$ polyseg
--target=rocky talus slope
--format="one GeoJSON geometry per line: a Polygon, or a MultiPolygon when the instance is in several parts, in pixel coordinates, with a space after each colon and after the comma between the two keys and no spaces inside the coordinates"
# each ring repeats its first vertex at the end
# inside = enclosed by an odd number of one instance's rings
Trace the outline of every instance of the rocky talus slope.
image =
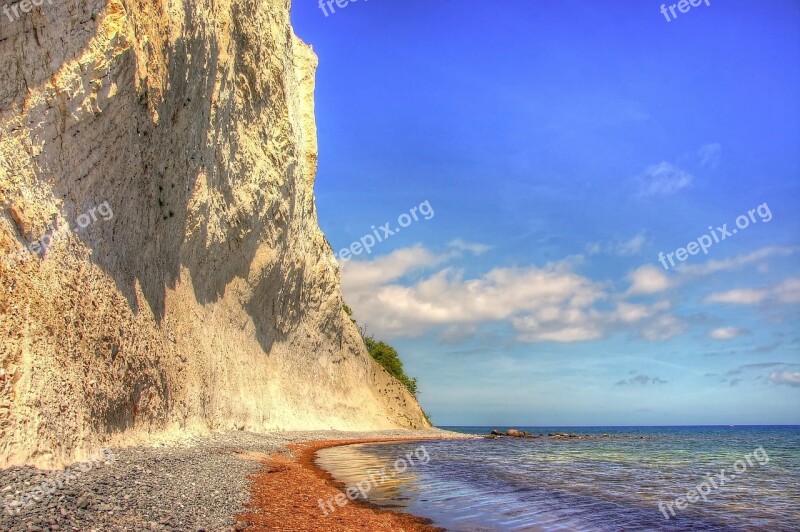
{"type": "Polygon", "coordinates": [[[217,430],[322,429],[361,430],[429,426],[414,398],[369,357],[354,326],[342,311],[338,267],[317,222],[313,193],[317,154],[313,104],[315,55],[292,31],[287,0],[67,0],[37,5],[13,21],[3,15],[0,34],[0,287],[0,467],[19,464],[54,466],[85,458],[101,447],[217,430]],[[33,243],[33,255],[9,257],[33,243]]]}

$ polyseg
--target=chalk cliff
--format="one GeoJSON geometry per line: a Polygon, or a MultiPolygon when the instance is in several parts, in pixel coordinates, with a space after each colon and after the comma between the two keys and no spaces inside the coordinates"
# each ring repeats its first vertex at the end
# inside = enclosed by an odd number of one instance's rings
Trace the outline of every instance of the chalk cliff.
{"type": "Polygon", "coordinates": [[[316,55],[291,31],[288,0],[105,0],[44,2],[13,21],[0,13],[0,203],[0,329],[0,466],[25,463],[56,465],[85,457],[102,445],[207,431],[332,428],[345,430],[428,426],[415,399],[369,357],[355,328],[342,310],[338,266],[317,222],[313,192],[317,155],[313,102],[316,55]],[[33,255],[16,254],[30,245],[33,255]]]}

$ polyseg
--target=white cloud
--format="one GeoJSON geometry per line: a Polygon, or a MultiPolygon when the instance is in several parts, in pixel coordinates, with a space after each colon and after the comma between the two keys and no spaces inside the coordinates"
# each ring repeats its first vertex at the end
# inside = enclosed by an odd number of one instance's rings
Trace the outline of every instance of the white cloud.
{"type": "Polygon", "coordinates": [[[480,255],[486,252],[492,248],[486,244],[472,243],[468,242],[460,238],[457,238],[449,243],[448,247],[455,250],[463,252],[464,251],[468,251],[476,255],[480,255]]]}
{"type": "Polygon", "coordinates": [[[761,303],[768,295],[768,291],[764,290],[750,289],[736,289],[731,291],[712,293],[703,300],[707,303],[740,304],[747,305],[761,303]]]}
{"type": "Polygon", "coordinates": [[[669,308],[669,302],[665,301],[652,305],[633,304],[624,302],[618,302],[616,310],[612,316],[612,320],[627,324],[636,323],[648,319],[669,308]]]}
{"type": "Polygon", "coordinates": [[[709,333],[709,336],[714,339],[721,340],[727,340],[732,339],[740,335],[744,332],[743,329],[738,328],[734,327],[722,327],[711,330],[709,333]]]}
{"type": "MultiPolygon", "coordinates": [[[[613,332],[626,331],[653,342],[664,341],[684,333],[688,328],[688,322],[672,313],[669,301],[642,303],[629,299],[639,296],[662,296],[673,288],[700,277],[762,261],[766,257],[795,253],[793,248],[764,248],[751,253],[694,267],[683,272],[670,274],[653,264],[642,265],[628,274],[629,288],[623,292],[608,291],[609,286],[575,272],[584,264],[580,255],[540,267],[495,268],[477,278],[466,278],[461,270],[447,266],[448,261],[464,257],[464,253],[483,253],[489,247],[457,239],[449,244],[445,252],[437,253],[421,246],[399,249],[388,255],[342,263],[342,288],[347,302],[354,309],[357,319],[379,335],[391,337],[417,335],[439,328],[440,341],[457,342],[477,333],[481,326],[494,322],[506,322],[515,331],[517,342],[579,342],[604,338],[613,332]],[[612,307],[601,305],[602,301],[611,301],[612,307]]],[[[753,305],[768,302],[779,304],[800,304],[800,277],[794,277],[768,288],[746,288],[713,293],[705,297],[704,302],[741,305],[753,305]]],[[[744,331],[733,327],[721,327],[707,332],[712,339],[724,340],[736,337],[744,331]]]]}
{"type": "Polygon", "coordinates": [[[779,302],[786,304],[795,304],[800,303],[800,278],[790,278],[783,282],[774,289],[774,293],[775,293],[779,302]]]}
{"type": "Polygon", "coordinates": [[[641,254],[643,248],[647,241],[644,233],[640,233],[629,240],[625,242],[621,242],[615,249],[617,253],[622,256],[629,256],[641,254]]]}
{"type": "MultiPolygon", "coordinates": [[[[656,294],[702,277],[742,268],[755,263],[761,266],[767,266],[764,260],[776,256],[788,256],[797,252],[799,248],[789,247],[765,247],[752,252],[725,259],[713,260],[697,265],[682,264],[674,271],[678,276],[671,275],[652,264],[641,266],[628,274],[631,285],[626,295],[639,295],[656,294]]],[[[703,301],[707,303],[719,303],[748,305],[757,304],[771,298],[780,303],[787,304],[800,303],[800,278],[789,278],[779,285],[766,289],[739,289],[709,294],[703,301]]]]}
{"type": "Polygon", "coordinates": [[[547,307],[533,314],[513,319],[512,323],[520,341],[529,342],[548,341],[568,343],[598,339],[604,336],[600,314],[591,310],[572,308],[547,307]]]}
{"type": "MultiPolygon", "coordinates": [[[[639,334],[655,341],[672,337],[683,330],[681,321],[667,313],[671,305],[664,301],[652,304],[633,304],[616,298],[614,309],[598,311],[598,303],[610,298],[603,285],[575,272],[581,262],[574,257],[542,267],[496,268],[479,277],[467,279],[460,270],[440,265],[448,255],[440,255],[419,247],[398,250],[387,256],[364,261],[345,263],[342,268],[343,290],[347,302],[354,310],[357,319],[381,336],[401,336],[416,335],[441,327],[440,341],[456,341],[476,333],[478,328],[485,323],[505,321],[515,330],[517,342],[578,342],[602,338],[617,328],[640,328],[639,334]],[[408,280],[408,273],[433,267],[442,268],[415,280],[408,280]]],[[[654,285],[640,280],[638,287],[654,285]]]]}
{"type": "Polygon", "coordinates": [[[645,265],[634,270],[628,275],[631,285],[628,291],[630,295],[654,294],[664,291],[670,287],[672,283],[669,278],[662,269],[652,265],[645,265]]]}
{"type": "Polygon", "coordinates": [[[673,166],[669,163],[664,161],[658,164],[648,167],[643,174],[639,176],[640,186],[639,195],[644,197],[672,195],[690,186],[693,181],[693,176],[688,173],[673,166]]]}
{"type": "Polygon", "coordinates": [[[770,373],[769,378],[771,382],[777,385],[786,385],[796,387],[800,387],[800,372],[794,372],[786,370],[774,371],[770,373]]]}
{"type": "Polygon", "coordinates": [[[679,335],[686,331],[688,326],[684,321],[673,315],[662,315],[655,320],[647,324],[641,329],[641,333],[644,338],[650,341],[663,341],[679,335]]]}
{"type": "Polygon", "coordinates": [[[359,261],[353,260],[341,262],[342,276],[342,289],[346,292],[376,286],[399,279],[409,273],[418,270],[432,267],[438,265],[447,260],[446,256],[435,254],[421,246],[398,249],[388,255],[377,257],[369,261],[359,261]]]}
{"type": "Polygon", "coordinates": [[[718,272],[738,269],[756,262],[761,261],[772,256],[787,256],[797,252],[797,248],[785,247],[765,247],[750,253],[720,260],[710,260],[702,264],[692,265],[684,263],[678,266],[677,272],[684,275],[693,275],[700,276],[713,274],[718,272]]]}
{"type": "Polygon", "coordinates": [[[782,304],[796,304],[800,303],[800,278],[788,278],[782,282],[769,288],[757,289],[737,289],[721,292],[717,292],[710,294],[704,298],[704,303],[718,303],[740,305],[753,305],[762,303],[768,300],[775,303],[782,304]]]}
{"type": "Polygon", "coordinates": [[[602,253],[624,257],[632,256],[641,254],[644,246],[648,241],[644,233],[641,233],[628,240],[624,241],[617,240],[604,243],[600,242],[590,243],[586,245],[586,252],[590,255],[596,255],[602,253]]]}
{"type": "MultiPolygon", "coordinates": [[[[343,268],[343,289],[347,300],[356,311],[358,316],[367,318],[372,328],[390,335],[419,333],[439,325],[467,324],[509,319],[519,314],[540,312],[544,309],[554,308],[561,312],[586,308],[605,295],[601,288],[589,279],[569,271],[562,263],[542,268],[496,268],[477,279],[464,279],[460,271],[450,268],[446,268],[408,286],[388,282],[378,285],[373,282],[376,278],[391,281],[399,277],[396,273],[391,275],[372,271],[386,267],[386,260],[357,263],[357,268],[343,268]],[[365,277],[370,282],[362,283],[356,275],[365,277]]],[[[431,263],[436,255],[418,250],[414,253],[431,263]]],[[[407,268],[395,268],[399,272],[407,268]]],[[[399,250],[388,257],[398,254],[399,250]]]]}

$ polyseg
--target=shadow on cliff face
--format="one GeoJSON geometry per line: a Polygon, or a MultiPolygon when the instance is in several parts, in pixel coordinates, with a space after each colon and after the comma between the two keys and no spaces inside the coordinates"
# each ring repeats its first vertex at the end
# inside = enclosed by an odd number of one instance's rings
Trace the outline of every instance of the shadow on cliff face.
{"type": "MultiPolygon", "coordinates": [[[[222,23],[206,14],[216,3],[185,1],[186,23],[180,36],[171,41],[161,3],[126,5],[112,0],[115,27],[83,2],[69,13],[66,4],[44,7],[16,26],[0,25],[0,69],[10,82],[0,86],[0,124],[24,136],[19,144],[32,147],[7,169],[26,175],[19,186],[49,191],[63,202],[63,217],[73,225],[80,214],[107,200],[115,216],[75,233],[92,252],[91,260],[111,278],[135,315],[146,305],[161,324],[166,320],[166,292],[180,282],[182,268],[190,274],[196,300],[202,304],[218,301],[234,278],[251,282],[241,297],[242,308],[253,320],[257,339],[266,354],[276,341],[285,341],[309,312],[318,312],[323,294],[335,291],[334,276],[313,287],[301,241],[314,219],[296,143],[285,86],[287,71],[291,71],[291,27],[280,23],[283,7],[250,0],[235,3],[222,23]],[[268,29],[251,22],[255,8],[270,10],[268,29]],[[46,92],[46,97],[31,103],[33,91],[46,92]],[[128,29],[136,34],[133,43],[126,41],[128,29]]],[[[78,345],[50,364],[75,370],[74,382],[81,382],[81,364],[115,384],[106,390],[86,388],[86,410],[92,424],[108,433],[133,427],[145,416],[166,420],[175,409],[169,390],[177,388],[164,364],[172,364],[162,339],[147,332],[130,335],[136,324],[120,324],[110,319],[71,344],[75,331],[66,326],[53,332],[57,345],[78,345]],[[123,346],[131,352],[113,359],[123,346]]],[[[93,295],[62,292],[59,296],[70,300],[41,311],[58,310],[72,323],[93,295]]],[[[342,334],[338,314],[329,307],[323,312],[321,337],[342,334]]],[[[52,398],[55,419],[62,398],[52,398]]],[[[43,380],[36,389],[47,394],[43,380]]]]}
{"type": "MultiPolygon", "coordinates": [[[[26,175],[14,184],[37,192],[29,204],[52,206],[48,193],[62,200],[62,216],[72,224],[89,208],[107,201],[114,217],[75,234],[92,251],[91,260],[114,281],[116,292],[72,254],[57,255],[41,270],[15,271],[14,275],[30,275],[39,304],[32,320],[46,332],[34,337],[20,318],[13,325],[17,341],[29,343],[30,400],[41,413],[39,426],[27,425],[52,447],[69,452],[91,435],[75,427],[94,426],[97,432],[114,433],[142,424],[152,427],[207,412],[210,391],[189,405],[185,375],[170,327],[152,327],[148,307],[160,326],[167,322],[167,291],[180,283],[182,270],[190,274],[195,298],[201,305],[221,300],[228,286],[236,286],[238,302],[252,319],[259,344],[268,355],[277,341],[291,342],[299,364],[322,348],[329,352],[344,344],[345,322],[338,304],[336,268],[323,263],[333,255],[317,228],[305,154],[301,152],[293,88],[292,37],[283,2],[235,1],[229,17],[207,16],[220,2],[185,2],[186,22],[170,28],[160,3],[107,1],[114,6],[117,26],[101,26],[108,16],[96,17],[85,3],[73,8],[79,29],[59,37],[54,20],[67,19],[68,5],[52,5],[47,24],[38,19],[15,39],[0,35],[0,67],[14,82],[0,89],[2,135],[11,131],[24,137],[19,145],[31,148],[15,162],[26,175]],[[69,382],[73,395],[63,394],[47,382],[47,372],[69,382]],[[74,272],[56,272],[44,283],[36,276],[61,264],[79,265],[74,272]],[[267,27],[251,23],[257,5],[260,10],[267,27]],[[20,64],[36,65],[31,73],[20,71],[20,64]]],[[[351,348],[337,354],[357,356],[358,341],[350,341],[351,348]]],[[[11,349],[0,348],[0,363],[6,363],[11,349]]],[[[47,225],[44,215],[35,223],[47,225]]],[[[217,368],[199,368],[212,374],[217,368]]]]}
{"type": "MultiPolygon", "coordinates": [[[[232,278],[252,278],[251,265],[262,244],[278,252],[259,276],[250,301],[242,302],[254,321],[262,347],[268,354],[274,341],[284,338],[301,316],[286,317],[306,311],[301,294],[306,272],[289,254],[292,235],[297,235],[305,213],[297,212],[298,183],[302,178],[292,137],[274,139],[273,131],[291,132],[286,96],[274,57],[286,56],[286,42],[271,41],[256,33],[264,28],[243,27],[254,1],[234,5],[231,51],[221,51],[213,20],[204,19],[197,5],[187,2],[184,35],[172,44],[152,42],[151,52],[158,55],[163,48],[166,80],[136,78],[147,67],[131,48],[114,59],[107,76],[117,87],[117,94],[107,100],[102,112],[65,130],[62,145],[49,145],[48,156],[60,161],[54,192],[65,200],[68,218],[74,220],[88,203],[108,201],[114,210],[114,221],[91,228],[83,241],[93,250],[96,263],[113,278],[134,312],[138,312],[137,286],[158,321],[165,317],[165,291],[176,286],[182,266],[191,273],[195,295],[200,304],[219,300],[232,278]],[[256,138],[264,144],[260,152],[270,163],[253,176],[252,146],[242,146],[256,138]],[[220,56],[230,53],[228,62],[220,63],[220,56]]],[[[149,21],[133,19],[130,24],[141,31],[149,21]]]]}

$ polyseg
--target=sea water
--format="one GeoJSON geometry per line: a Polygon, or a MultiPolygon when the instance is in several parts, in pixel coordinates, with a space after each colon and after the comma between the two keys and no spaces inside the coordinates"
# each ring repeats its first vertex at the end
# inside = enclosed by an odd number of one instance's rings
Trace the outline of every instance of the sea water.
{"type": "MultiPolygon", "coordinates": [[[[520,530],[800,530],[800,427],[767,426],[727,427],[516,427],[545,437],[528,439],[509,438],[356,445],[320,450],[318,463],[346,485],[363,489],[350,491],[355,498],[363,498],[380,506],[433,519],[434,524],[453,531],[520,530]],[[553,439],[545,436],[549,433],[572,433],[592,436],[588,438],[553,439]]],[[[487,435],[492,427],[444,427],[459,432],[487,435]]]]}

